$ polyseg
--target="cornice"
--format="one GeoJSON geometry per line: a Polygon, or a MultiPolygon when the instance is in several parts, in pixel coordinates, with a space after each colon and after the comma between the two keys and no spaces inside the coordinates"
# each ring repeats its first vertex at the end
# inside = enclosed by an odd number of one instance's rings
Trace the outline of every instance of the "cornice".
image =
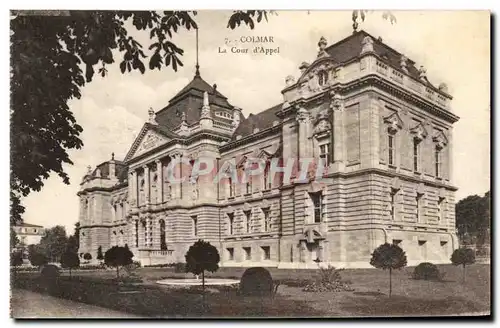
{"type": "Polygon", "coordinates": [[[224,145],[219,146],[220,153],[230,150],[247,143],[252,142],[281,131],[282,124],[281,123],[279,124],[253,134],[243,137],[242,138],[238,140],[234,140],[224,145]]]}

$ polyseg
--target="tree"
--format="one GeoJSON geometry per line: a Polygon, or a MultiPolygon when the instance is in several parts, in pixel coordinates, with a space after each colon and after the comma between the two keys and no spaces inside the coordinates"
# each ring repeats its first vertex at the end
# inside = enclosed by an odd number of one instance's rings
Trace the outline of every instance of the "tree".
{"type": "Polygon", "coordinates": [[[393,244],[385,243],[375,249],[370,260],[370,264],[376,268],[381,268],[384,270],[389,269],[389,298],[392,294],[392,269],[401,269],[407,265],[407,258],[405,252],[398,246],[393,244]]]}
{"type": "Polygon", "coordinates": [[[104,259],[106,265],[112,267],[116,267],[117,279],[119,279],[119,268],[133,263],[132,259],[134,255],[128,248],[127,246],[125,247],[117,246],[113,246],[105,252],[104,259]]]}
{"type": "Polygon", "coordinates": [[[79,246],[79,224],[78,221],[75,225],[75,229],[74,234],[68,237],[67,245],[67,249],[69,249],[75,252],[75,253],[78,252],[79,246]]]}
{"type": "Polygon", "coordinates": [[[15,251],[11,253],[10,262],[11,267],[13,267],[13,272],[14,278],[16,277],[17,269],[17,267],[22,265],[23,263],[23,252],[21,251],[15,251]]]}
{"type": "Polygon", "coordinates": [[[456,219],[456,226],[458,230],[458,234],[463,243],[482,245],[487,237],[490,229],[490,194],[488,191],[484,196],[474,195],[469,196],[461,200],[455,205],[456,219]]]}
{"type": "Polygon", "coordinates": [[[214,272],[218,270],[219,266],[220,257],[218,252],[216,248],[208,242],[206,242],[200,239],[191,246],[185,256],[186,262],[186,272],[190,272],[196,275],[202,274],[202,287],[204,293],[205,287],[205,271],[214,272]]]}
{"type": "Polygon", "coordinates": [[[18,238],[16,233],[12,227],[10,229],[10,248],[13,249],[20,243],[19,238],[18,238]]]}
{"type": "MultiPolygon", "coordinates": [[[[19,197],[26,196],[32,191],[40,191],[51,172],[60,176],[65,184],[69,184],[69,177],[63,168],[63,164],[73,165],[67,150],[80,149],[83,145],[80,136],[83,129],[76,121],[68,106],[68,100],[81,97],[81,88],[92,80],[96,72],[104,78],[107,73],[107,66],[115,63],[114,52],[121,56],[120,69],[122,73],[137,70],[144,74],[147,68],[152,70],[170,66],[175,71],[183,65],[179,57],[185,52],[172,42],[173,34],[182,29],[190,30],[199,28],[193,18],[198,13],[186,11],[60,11],[12,11],[10,20],[11,38],[11,176],[11,223],[19,221],[24,210],[19,197]],[[131,36],[125,25],[128,21],[136,30],[149,32],[150,42],[144,47],[131,36]],[[80,67],[85,67],[84,73],[80,67]]],[[[228,27],[233,29],[242,22],[254,29],[254,17],[258,22],[267,17],[267,11],[235,11],[229,18],[228,27]]]]}
{"type": "Polygon", "coordinates": [[[85,253],[83,256],[83,257],[86,261],[90,261],[92,259],[92,255],[89,253],[85,253]]]}
{"type": "Polygon", "coordinates": [[[80,265],[80,261],[78,256],[76,252],[73,251],[68,249],[61,257],[61,264],[62,268],[69,268],[70,280],[72,276],[71,274],[73,269],[78,268],[80,265]]]}
{"type": "Polygon", "coordinates": [[[102,247],[100,246],[99,245],[97,252],[97,260],[102,261],[104,258],[102,251],[102,247]]]}
{"type": "Polygon", "coordinates": [[[59,225],[52,228],[46,230],[40,241],[40,247],[51,262],[58,262],[65,251],[67,250],[68,240],[64,226],[59,225]]]}
{"type": "Polygon", "coordinates": [[[463,281],[465,284],[465,279],[466,265],[469,265],[475,263],[475,253],[473,249],[467,248],[458,248],[452,253],[451,260],[452,264],[457,266],[462,264],[463,268],[463,281]]]}
{"type": "Polygon", "coordinates": [[[28,248],[28,258],[30,262],[33,266],[37,266],[39,267],[44,265],[48,263],[48,260],[46,256],[42,251],[38,245],[29,245],[28,248]]]}

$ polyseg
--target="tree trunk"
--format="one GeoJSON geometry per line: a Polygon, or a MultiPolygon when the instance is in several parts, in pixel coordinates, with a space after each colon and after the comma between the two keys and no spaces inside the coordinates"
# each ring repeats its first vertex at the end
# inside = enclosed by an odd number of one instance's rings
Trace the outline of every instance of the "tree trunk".
{"type": "Polygon", "coordinates": [[[119,279],[119,266],[116,266],[117,278],[118,281],[119,279]]]}
{"type": "Polygon", "coordinates": [[[466,266],[467,265],[463,264],[463,283],[465,283],[465,276],[466,270],[466,266]]]}
{"type": "Polygon", "coordinates": [[[389,273],[390,277],[389,282],[390,280],[389,297],[391,297],[392,293],[392,268],[389,268],[389,273]]]}

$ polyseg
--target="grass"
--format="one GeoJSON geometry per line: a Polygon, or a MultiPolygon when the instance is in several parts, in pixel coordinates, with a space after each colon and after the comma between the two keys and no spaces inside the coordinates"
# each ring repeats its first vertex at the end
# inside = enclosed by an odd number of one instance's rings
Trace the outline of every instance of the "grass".
{"type": "MultiPolygon", "coordinates": [[[[187,289],[156,285],[155,281],[164,278],[192,278],[192,274],[176,273],[172,268],[140,268],[135,271],[144,281],[139,284],[125,284],[118,288],[110,281],[116,276],[114,271],[103,270],[91,272],[85,271],[75,272],[73,280],[69,282],[67,277],[62,277],[64,293],[59,296],[110,308],[153,317],[256,317],[330,317],[456,315],[463,313],[490,312],[490,264],[475,264],[467,267],[466,283],[462,283],[462,268],[449,265],[438,265],[440,271],[444,273],[444,281],[431,281],[415,280],[411,278],[414,267],[393,272],[393,296],[388,298],[388,272],[376,269],[346,269],[341,274],[343,280],[350,281],[355,292],[333,292],[307,293],[302,291],[302,285],[315,279],[318,273],[314,270],[282,270],[274,268],[269,269],[274,280],[279,280],[281,285],[275,298],[252,298],[239,296],[233,288],[210,287],[206,297],[208,307],[203,306],[201,292],[196,288],[187,289]]],[[[35,273],[20,273],[17,280],[26,288],[40,291],[35,273]]],[[[221,278],[240,278],[245,268],[222,268],[217,272],[206,276],[221,278]]]]}

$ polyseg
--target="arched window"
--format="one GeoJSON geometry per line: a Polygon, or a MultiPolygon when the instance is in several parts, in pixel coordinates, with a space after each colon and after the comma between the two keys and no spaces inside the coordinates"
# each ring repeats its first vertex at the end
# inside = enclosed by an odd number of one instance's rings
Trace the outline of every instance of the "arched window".
{"type": "Polygon", "coordinates": [[[322,70],[318,72],[318,82],[320,86],[321,86],[325,85],[328,81],[328,73],[324,70],[322,70]]]}
{"type": "Polygon", "coordinates": [[[161,250],[165,250],[167,249],[166,240],[165,223],[166,222],[162,219],[159,221],[160,225],[160,246],[161,250]]]}

